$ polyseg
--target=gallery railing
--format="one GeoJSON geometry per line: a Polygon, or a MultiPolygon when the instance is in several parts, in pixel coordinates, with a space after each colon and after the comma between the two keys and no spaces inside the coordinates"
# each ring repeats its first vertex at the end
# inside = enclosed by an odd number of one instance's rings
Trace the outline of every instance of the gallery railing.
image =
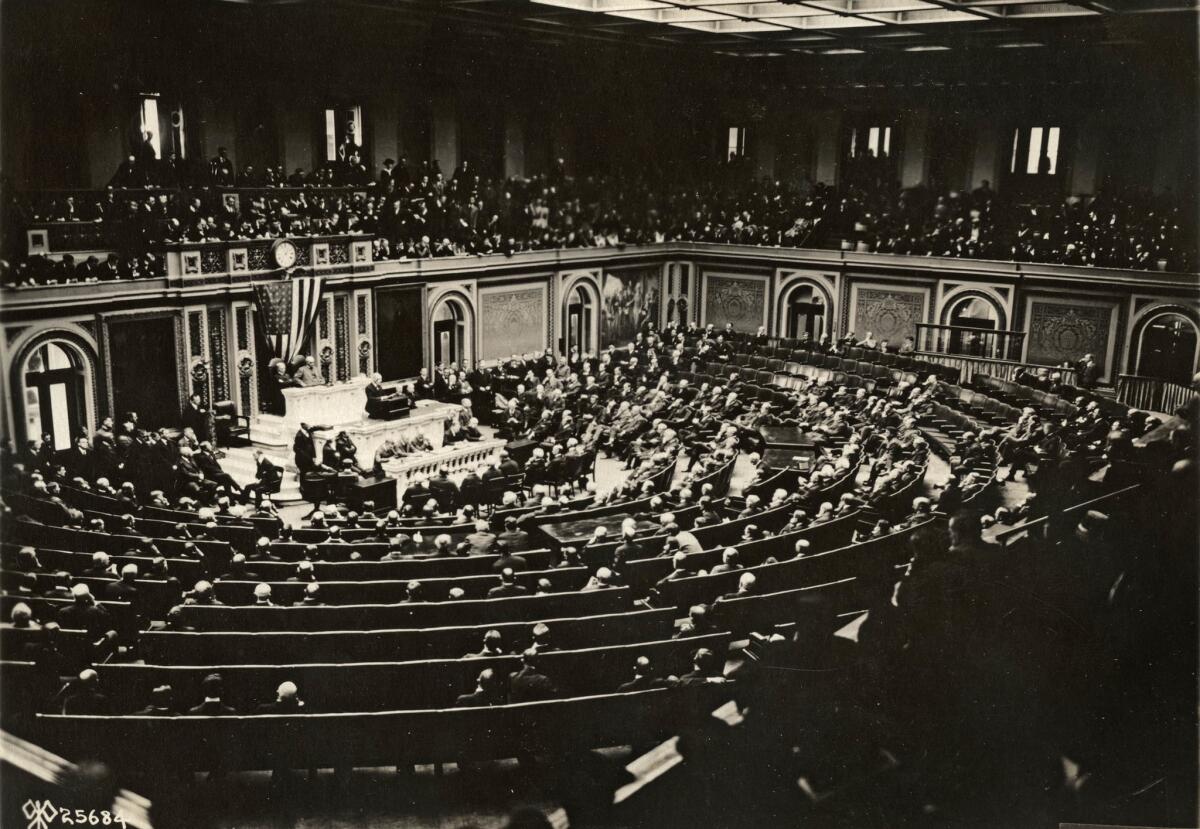
{"type": "Polygon", "coordinates": [[[1136,375],[1120,374],[1117,387],[1117,401],[1136,409],[1171,414],[1200,395],[1200,391],[1195,388],[1164,379],[1136,375]]]}
{"type": "Polygon", "coordinates": [[[1035,374],[1041,372],[1047,375],[1057,374],[1059,383],[1068,386],[1074,386],[1076,377],[1074,368],[1045,366],[1015,361],[1000,360],[964,355],[945,354],[933,352],[918,351],[917,356],[936,363],[960,369],[962,383],[969,383],[976,373],[1017,382],[1017,374],[1022,370],[1035,374]]]}
{"type": "Polygon", "coordinates": [[[1014,361],[1020,360],[1026,335],[1025,331],[993,330],[962,326],[917,323],[916,328],[917,350],[928,353],[955,355],[1014,361]]]}

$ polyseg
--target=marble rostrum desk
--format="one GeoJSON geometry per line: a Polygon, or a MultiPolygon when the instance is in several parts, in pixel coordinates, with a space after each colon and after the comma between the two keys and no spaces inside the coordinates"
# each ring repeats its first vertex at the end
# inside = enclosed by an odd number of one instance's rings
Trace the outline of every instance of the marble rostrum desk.
{"type": "Polygon", "coordinates": [[[442,465],[454,473],[487,461],[505,446],[503,440],[489,439],[444,446],[445,424],[464,410],[460,405],[427,400],[416,401],[408,416],[391,420],[369,420],[365,414],[367,378],[361,377],[344,383],[282,389],[286,409],[284,416],[260,415],[253,426],[256,442],[286,452],[290,469],[290,445],[301,423],[329,428],[315,431],[319,453],[325,441],[335,439],[339,432],[345,431],[356,446],[358,465],[368,471],[373,465],[376,451],[385,441],[401,439],[409,442],[420,433],[428,440],[433,450],[388,460],[383,465],[385,473],[396,478],[400,496],[408,482],[416,476],[434,474],[442,465]]]}
{"type": "Polygon", "coordinates": [[[283,425],[290,435],[299,429],[300,424],[338,426],[365,419],[366,391],[369,381],[366,377],[359,377],[348,381],[336,384],[285,388],[281,390],[285,401],[285,412],[283,416],[283,425]]]}

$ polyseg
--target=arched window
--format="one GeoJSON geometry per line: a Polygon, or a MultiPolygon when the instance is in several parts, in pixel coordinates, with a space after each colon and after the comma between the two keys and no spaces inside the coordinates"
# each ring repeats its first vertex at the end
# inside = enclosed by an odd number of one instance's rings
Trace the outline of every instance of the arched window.
{"type": "Polygon", "coordinates": [[[581,282],[572,290],[567,299],[565,334],[565,346],[568,354],[573,350],[583,354],[593,350],[595,346],[593,329],[595,322],[595,306],[592,292],[581,282]]]}
{"type": "Polygon", "coordinates": [[[1151,318],[1142,328],[1138,344],[1138,355],[1135,373],[1141,376],[1161,378],[1188,385],[1195,370],[1197,354],[1197,327],[1189,318],[1181,314],[1167,312],[1151,318]]]}
{"type": "Polygon", "coordinates": [[[32,439],[48,435],[55,450],[60,451],[70,447],[73,437],[86,431],[85,364],[83,357],[70,344],[60,341],[51,341],[39,345],[27,354],[21,372],[24,383],[24,412],[26,437],[32,439]]]}
{"type": "Polygon", "coordinates": [[[447,298],[438,304],[433,314],[432,335],[433,339],[432,352],[435,366],[452,363],[464,363],[469,361],[470,356],[467,352],[466,312],[461,302],[453,298],[447,298]]]}

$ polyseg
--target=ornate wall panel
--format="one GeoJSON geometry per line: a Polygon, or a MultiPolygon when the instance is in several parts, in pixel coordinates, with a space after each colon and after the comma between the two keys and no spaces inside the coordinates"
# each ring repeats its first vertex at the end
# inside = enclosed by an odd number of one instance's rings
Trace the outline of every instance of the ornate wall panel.
{"type": "Polygon", "coordinates": [[[315,339],[310,335],[311,344],[309,356],[314,358],[317,371],[325,381],[330,382],[334,379],[336,357],[332,335],[333,297],[327,294],[321,298],[315,326],[315,339]]]}
{"type": "Polygon", "coordinates": [[[353,329],[354,333],[352,338],[353,358],[359,374],[369,374],[374,371],[371,296],[371,291],[360,290],[354,293],[354,322],[353,329]]]}
{"type": "Polygon", "coordinates": [[[722,329],[731,322],[734,330],[753,333],[760,327],[767,324],[767,302],[769,277],[704,274],[704,323],[722,329]]]}
{"type": "Polygon", "coordinates": [[[1026,362],[1047,365],[1056,365],[1066,361],[1075,362],[1086,353],[1092,353],[1103,377],[1109,375],[1112,362],[1117,306],[1115,302],[1099,302],[1069,298],[1029,297],[1026,318],[1028,328],[1026,362]]]}
{"type": "Polygon", "coordinates": [[[480,360],[504,359],[514,353],[522,354],[545,348],[547,334],[546,285],[515,288],[484,288],[480,290],[480,360]]]}
{"type": "Polygon", "coordinates": [[[227,315],[224,308],[210,306],[208,314],[209,353],[212,383],[212,397],[214,402],[230,399],[231,395],[227,368],[229,359],[227,344],[227,315]]]}
{"type": "Polygon", "coordinates": [[[205,405],[212,405],[210,363],[208,354],[207,321],[207,308],[188,309],[185,315],[184,321],[188,346],[187,363],[187,394],[199,393],[205,405]]]}
{"type": "Polygon", "coordinates": [[[253,329],[252,308],[249,304],[235,304],[234,309],[235,340],[236,348],[233,361],[237,404],[239,413],[249,415],[256,413],[255,354],[255,338],[253,329]]]}
{"type": "Polygon", "coordinates": [[[349,352],[350,348],[349,335],[348,304],[348,295],[340,294],[334,297],[334,321],[336,377],[338,381],[347,381],[350,376],[350,365],[349,352]]]}
{"type": "Polygon", "coordinates": [[[870,332],[877,341],[887,340],[893,344],[899,344],[906,337],[916,335],[916,324],[925,321],[928,301],[928,290],[923,288],[889,287],[878,285],[856,285],[852,285],[851,300],[852,312],[850,328],[860,339],[870,332]]]}

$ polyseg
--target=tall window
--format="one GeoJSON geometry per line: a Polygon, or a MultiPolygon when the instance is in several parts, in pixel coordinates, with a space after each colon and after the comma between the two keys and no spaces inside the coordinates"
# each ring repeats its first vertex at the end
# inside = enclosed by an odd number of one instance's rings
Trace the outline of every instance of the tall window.
{"type": "Polygon", "coordinates": [[[738,157],[745,155],[746,147],[746,128],[742,127],[730,127],[728,131],[727,154],[727,159],[738,157]]]}
{"type": "Polygon", "coordinates": [[[363,128],[361,106],[345,106],[341,107],[324,109],[325,133],[325,152],[327,161],[346,160],[357,150],[361,153],[363,128]]]}
{"type": "Polygon", "coordinates": [[[869,156],[880,158],[885,157],[890,157],[892,137],[892,126],[887,126],[853,127],[850,132],[848,153],[850,158],[869,156]]]}
{"type": "Polygon", "coordinates": [[[150,142],[158,158],[162,157],[162,148],[157,95],[147,95],[142,97],[140,108],[140,127],[142,135],[151,134],[150,142]]]}
{"type": "Polygon", "coordinates": [[[1055,175],[1057,171],[1061,131],[1060,127],[1035,127],[1014,129],[1010,167],[1010,173],[1022,172],[1029,175],[1055,175]]]}

